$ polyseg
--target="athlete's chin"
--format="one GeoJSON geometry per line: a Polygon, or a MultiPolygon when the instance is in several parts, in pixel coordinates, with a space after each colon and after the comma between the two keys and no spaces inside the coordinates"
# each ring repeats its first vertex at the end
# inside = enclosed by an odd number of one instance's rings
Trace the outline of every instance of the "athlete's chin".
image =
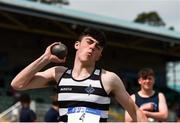
{"type": "Polygon", "coordinates": [[[91,61],[89,58],[82,58],[79,60],[83,63],[87,63],[91,61]]]}
{"type": "Polygon", "coordinates": [[[93,62],[92,57],[88,56],[81,58],[81,61],[84,62],[93,62]]]}
{"type": "Polygon", "coordinates": [[[80,61],[82,62],[80,63],[82,63],[87,66],[91,66],[96,62],[91,59],[84,59],[80,61]]]}

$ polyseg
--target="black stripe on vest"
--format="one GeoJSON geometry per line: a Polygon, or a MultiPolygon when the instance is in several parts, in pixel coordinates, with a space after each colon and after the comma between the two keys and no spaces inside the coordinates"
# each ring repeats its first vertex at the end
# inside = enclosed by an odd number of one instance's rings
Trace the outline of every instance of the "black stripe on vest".
{"type": "MultiPolygon", "coordinates": [[[[95,74],[94,75],[94,71],[93,74],[89,77],[85,79],[98,80],[100,79],[100,76],[95,74]]],[[[66,72],[63,76],[63,78],[69,78],[73,79],[71,73],[70,74],[66,72]]],[[[77,79],[76,81],[78,81],[77,79]]],[[[82,81],[81,79],[80,81],[82,81]]]]}
{"type": "Polygon", "coordinates": [[[91,102],[79,101],[61,101],[59,102],[60,108],[75,107],[85,107],[94,108],[100,110],[104,110],[108,111],[109,109],[109,105],[111,104],[99,104],[91,102]]]}
{"type": "MultiPolygon", "coordinates": [[[[86,92],[86,88],[87,90],[88,86],[87,87],[83,86],[58,86],[58,93],[78,93],[87,94],[85,93],[89,94],[86,92]],[[65,89],[67,88],[71,88],[69,90],[65,89]]],[[[101,88],[99,88],[93,87],[94,90],[91,94],[102,96],[107,97],[108,96],[105,92],[104,94],[104,90],[101,88]]]]}

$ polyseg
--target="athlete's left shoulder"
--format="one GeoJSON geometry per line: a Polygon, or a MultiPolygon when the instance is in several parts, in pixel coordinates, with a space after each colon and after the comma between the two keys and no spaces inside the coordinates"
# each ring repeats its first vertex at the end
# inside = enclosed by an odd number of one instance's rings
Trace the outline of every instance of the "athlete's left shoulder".
{"type": "Polygon", "coordinates": [[[113,77],[117,76],[117,74],[111,71],[105,70],[106,69],[101,69],[102,72],[101,73],[107,77],[113,77]]]}
{"type": "Polygon", "coordinates": [[[104,69],[102,69],[101,76],[102,80],[110,82],[115,82],[121,80],[119,76],[115,73],[104,69]]]}

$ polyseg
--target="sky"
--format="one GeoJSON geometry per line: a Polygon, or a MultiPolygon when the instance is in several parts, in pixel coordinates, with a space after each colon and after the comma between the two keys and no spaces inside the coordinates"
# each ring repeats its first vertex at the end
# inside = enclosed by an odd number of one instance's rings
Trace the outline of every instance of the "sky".
{"type": "Polygon", "coordinates": [[[137,16],[139,14],[143,12],[147,12],[156,11],[164,21],[166,24],[167,29],[168,27],[172,26],[176,29],[175,30],[180,32],[180,0],[69,0],[70,4],[68,7],[75,9],[85,11],[83,12],[95,13],[101,15],[108,16],[120,19],[129,21],[133,21],[137,16]]]}

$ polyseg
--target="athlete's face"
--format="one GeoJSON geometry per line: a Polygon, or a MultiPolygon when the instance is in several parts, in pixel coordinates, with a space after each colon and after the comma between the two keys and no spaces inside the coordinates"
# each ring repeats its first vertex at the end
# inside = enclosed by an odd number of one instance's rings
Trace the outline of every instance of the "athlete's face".
{"type": "Polygon", "coordinates": [[[104,48],[100,46],[97,40],[90,36],[86,36],[82,37],[81,41],[77,41],[75,44],[75,49],[77,49],[77,54],[80,60],[83,61],[90,62],[94,62],[98,61],[101,56],[101,54],[103,49],[104,48]]]}
{"type": "Polygon", "coordinates": [[[138,81],[141,86],[142,89],[147,90],[152,90],[153,88],[153,87],[155,80],[154,76],[146,76],[148,77],[143,77],[145,78],[141,77],[139,78],[138,81]]]}

